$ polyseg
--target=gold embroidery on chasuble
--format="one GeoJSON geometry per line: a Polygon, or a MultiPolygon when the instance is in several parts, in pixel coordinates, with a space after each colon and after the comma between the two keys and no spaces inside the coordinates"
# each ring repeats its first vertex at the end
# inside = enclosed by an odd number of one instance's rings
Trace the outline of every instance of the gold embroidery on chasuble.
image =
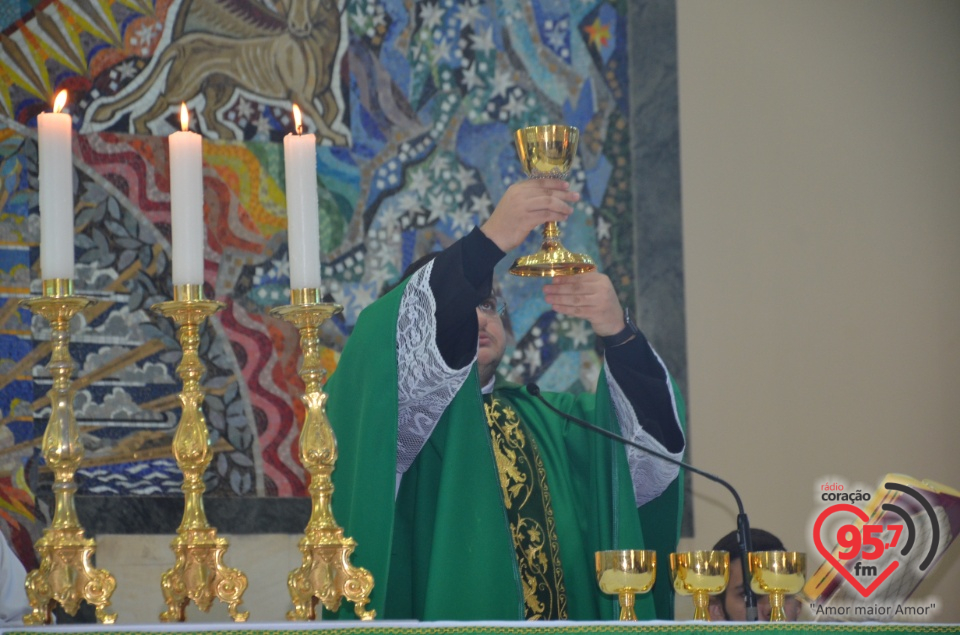
{"type": "Polygon", "coordinates": [[[512,535],[525,604],[525,618],[529,620],[552,620],[567,619],[567,604],[554,517],[545,470],[536,443],[508,402],[486,395],[483,399],[509,527],[512,535]]]}

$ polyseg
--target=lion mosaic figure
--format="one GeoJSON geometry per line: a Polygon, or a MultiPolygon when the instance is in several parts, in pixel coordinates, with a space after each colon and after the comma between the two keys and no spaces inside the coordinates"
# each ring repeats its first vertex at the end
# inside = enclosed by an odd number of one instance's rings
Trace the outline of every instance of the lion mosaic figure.
{"type": "Polygon", "coordinates": [[[150,135],[149,124],[181,104],[202,95],[203,105],[199,113],[207,128],[221,139],[237,138],[234,130],[219,119],[218,114],[241,90],[268,101],[296,103],[316,126],[319,140],[326,139],[337,146],[347,144],[347,133],[335,129],[341,109],[333,82],[341,50],[341,10],[337,0],[276,0],[269,7],[244,0],[186,0],[175,16],[170,43],[158,53],[140,78],[114,96],[102,99],[92,105],[87,121],[96,127],[108,127],[128,112],[133,133],[150,135]],[[164,86],[153,102],[143,109],[161,81],[164,86]]]}

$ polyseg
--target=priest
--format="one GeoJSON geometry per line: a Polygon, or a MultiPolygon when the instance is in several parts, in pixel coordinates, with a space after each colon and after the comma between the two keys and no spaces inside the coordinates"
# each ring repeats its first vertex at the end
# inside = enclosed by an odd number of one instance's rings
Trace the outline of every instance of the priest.
{"type": "MultiPolygon", "coordinates": [[[[334,475],[334,515],[346,534],[359,542],[350,562],[372,572],[375,582],[370,605],[381,619],[452,620],[613,620],[619,615],[617,598],[601,594],[595,579],[594,552],[608,549],[657,549],[662,575],[653,593],[636,598],[640,619],[672,619],[672,598],[665,568],[678,539],[681,486],[677,467],[572,424],[549,410],[523,387],[505,381],[495,373],[507,345],[502,303],[494,292],[493,267],[542,223],[567,219],[579,197],[563,180],[529,179],[510,186],[487,221],[445,250],[415,262],[398,286],[363,311],[328,384],[327,413],[338,440],[339,456],[334,475]]],[[[544,286],[544,299],[559,313],[587,320],[604,345],[604,365],[595,394],[543,393],[555,407],[679,460],[684,452],[683,404],[665,366],[619,303],[610,278],[597,272],[555,278],[544,286]]]]}

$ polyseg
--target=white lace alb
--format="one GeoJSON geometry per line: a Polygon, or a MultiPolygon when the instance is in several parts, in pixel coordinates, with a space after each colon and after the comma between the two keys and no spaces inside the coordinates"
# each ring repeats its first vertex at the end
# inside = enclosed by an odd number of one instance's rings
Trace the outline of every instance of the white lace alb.
{"type": "MultiPolygon", "coordinates": [[[[668,463],[632,447],[627,446],[626,451],[636,502],[638,507],[660,495],[679,474],[679,466],[668,463]]],[[[609,389],[619,423],[622,436],[644,447],[678,460],[682,460],[683,449],[675,453],[669,451],[640,425],[637,415],[625,394],[616,381],[605,360],[604,365],[609,389]]],[[[667,374],[666,380],[674,410],[674,425],[680,426],[672,384],[667,374]]],[[[658,355],[658,361],[663,365],[658,355]]]]}
{"type": "Polygon", "coordinates": [[[398,402],[399,408],[397,470],[398,477],[407,471],[424,446],[440,418],[468,377],[472,367],[472,362],[461,369],[450,368],[444,360],[436,344],[437,328],[435,314],[436,302],[430,286],[430,275],[435,261],[431,261],[412,276],[405,288],[400,304],[397,328],[398,402]]]}

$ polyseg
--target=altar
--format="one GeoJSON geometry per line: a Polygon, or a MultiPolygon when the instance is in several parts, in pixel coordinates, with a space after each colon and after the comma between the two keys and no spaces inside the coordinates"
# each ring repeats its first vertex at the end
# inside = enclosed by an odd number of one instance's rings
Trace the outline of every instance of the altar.
{"type": "Polygon", "coordinates": [[[762,635],[778,633],[789,633],[797,635],[841,635],[866,632],[902,635],[919,635],[960,632],[959,625],[901,623],[891,624],[869,623],[757,623],[729,622],[725,623],[656,621],[626,624],[617,622],[558,622],[547,625],[528,622],[432,622],[426,623],[404,622],[342,622],[291,623],[287,622],[251,625],[228,623],[205,624],[200,627],[188,623],[171,625],[119,625],[107,627],[101,625],[34,628],[12,628],[0,629],[0,635],[55,633],[101,634],[118,633],[124,634],[195,633],[250,635],[296,635],[331,630],[349,631],[349,635],[628,635],[632,634],[657,635],[717,635],[746,632],[762,635]]]}

